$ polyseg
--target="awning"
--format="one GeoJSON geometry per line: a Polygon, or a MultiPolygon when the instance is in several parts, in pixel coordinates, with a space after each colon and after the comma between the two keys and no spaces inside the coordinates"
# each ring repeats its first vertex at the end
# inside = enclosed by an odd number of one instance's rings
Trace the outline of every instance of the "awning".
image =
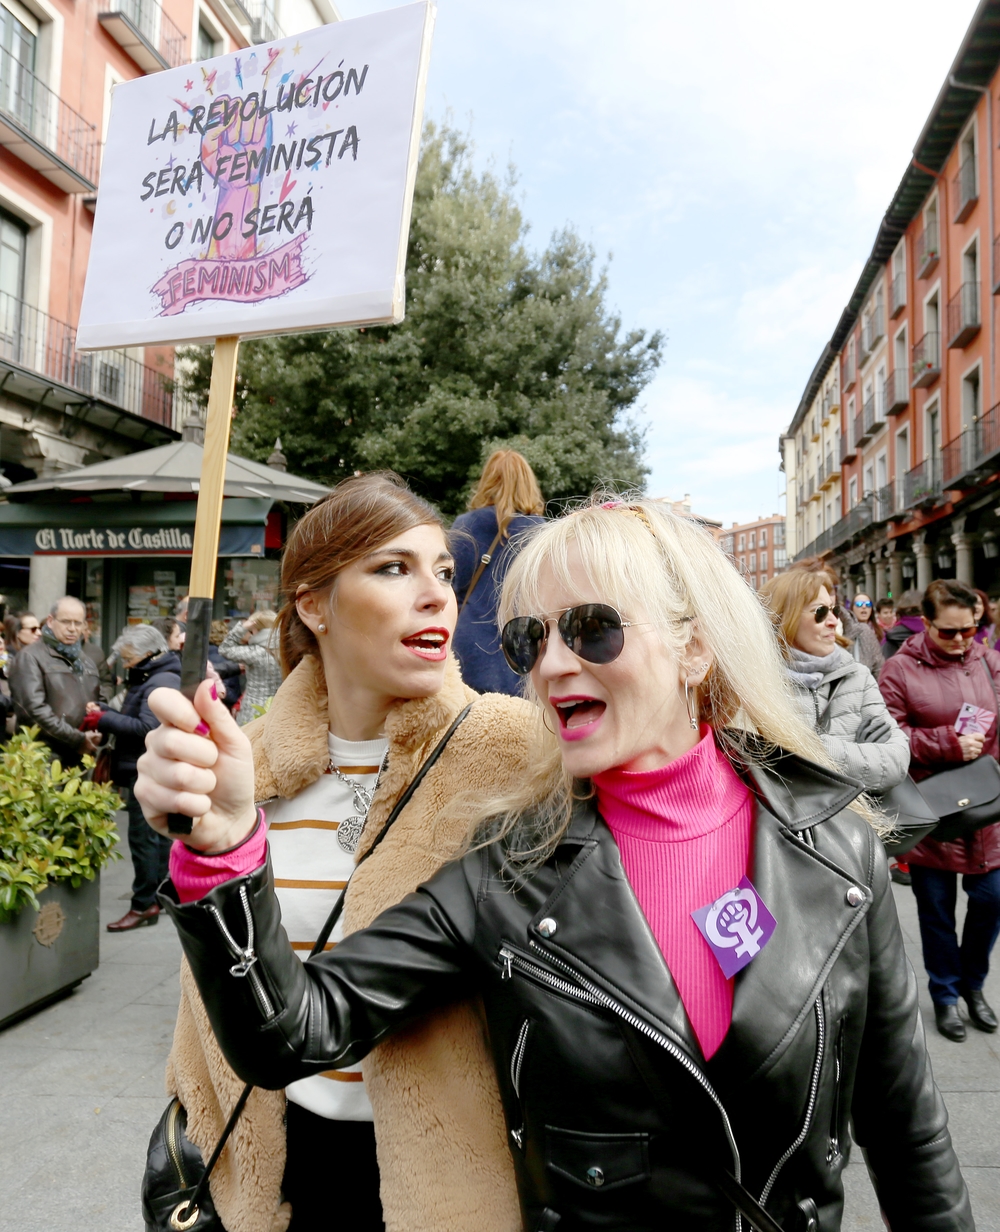
{"type": "MultiPolygon", "coordinates": [[[[97,503],[63,504],[24,502],[0,505],[0,556],[23,557],[41,555],[64,556],[166,556],[191,555],[197,502],[190,500],[131,503],[97,503]]],[[[219,548],[219,556],[264,556],[266,522],[274,501],[265,499],[230,498],[223,501],[219,548]]]]}

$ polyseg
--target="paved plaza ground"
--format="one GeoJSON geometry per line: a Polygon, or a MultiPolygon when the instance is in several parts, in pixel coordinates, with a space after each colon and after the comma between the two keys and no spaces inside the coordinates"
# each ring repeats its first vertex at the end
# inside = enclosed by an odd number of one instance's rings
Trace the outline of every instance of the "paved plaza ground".
{"type": "MultiPolygon", "coordinates": [[[[143,1232],[138,1195],[148,1136],[165,1105],[163,1074],[178,998],[179,943],[168,919],[125,936],[101,935],[101,967],[69,997],[0,1034],[0,1192],[0,1232],[143,1232]]],[[[986,1036],[972,1029],[964,1045],[950,1044],[935,1033],[930,1002],[924,993],[923,1006],[935,1071],[948,1103],[955,1142],[969,1184],[979,1232],[1000,1232],[1000,1036],[986,1036]]],[[[883,1228],[864,1165],[857,1161],[849,1167],[844,1232],[883,1228]]],[[[113,866],[103,877],[101,903],[102,926],[127,910],[131,867],[127,858],[113,866]]],[[[921,970],[915,910],[910,890],[894,887],[912,962],[921,970]]],[[[993,1005],[1000,1008],[1000,975],[994,973],[986,990],[993,1005]]]]}

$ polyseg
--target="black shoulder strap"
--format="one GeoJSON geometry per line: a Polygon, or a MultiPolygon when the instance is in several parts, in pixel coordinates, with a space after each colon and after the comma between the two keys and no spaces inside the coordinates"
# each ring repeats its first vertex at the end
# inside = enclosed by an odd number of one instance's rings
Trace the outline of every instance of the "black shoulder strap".
{"type": "Polygon", "coordinates": [[[488,550],[482,555],[468,586],[459,612],[459,617],[463,613],[484,571],[491,561],[494,553],[503,535],[503,531],[499,529],[488,550]]]}
{"type": "MultiPolygon", "coordinates": [[[[378,836],[358,862],[354,870],[372,854],[408,803],[426,775],[440,757],[453,734],[468,715],[472,708],[471,702],[456,717],[396,803],[378,836]]],[[[244,1088],[228,1120],[221,1136],[190,1199],[186,1205],[181,1217],[186,1219],[190,1213],[198,1207],[207,1189],[211,1174],[245,1106],[253,1087],[249,1082],[244,1088]]],[[[309,956],[310,960],[322,952],[327,941],[341,915],[346,891],[345,887],[325,923],[309,956]]]]}
{"type": "MultiPolygon", "coordinates": [[[[472,707],[471,702],[456,717],[396,803],[388,817],[381,831],[372,844],[357,863],[351,877],[360,865],[371,855],[386,836],[390,828],[409,802],[426,775],[440,757],[453,734],[468,715],[472,707]]],[[[348,885],[340,895],[320,933],[309,955],[310,960],[321,953],[342,913],[345,898],[350,882],[349,878],[348,885]]]]}

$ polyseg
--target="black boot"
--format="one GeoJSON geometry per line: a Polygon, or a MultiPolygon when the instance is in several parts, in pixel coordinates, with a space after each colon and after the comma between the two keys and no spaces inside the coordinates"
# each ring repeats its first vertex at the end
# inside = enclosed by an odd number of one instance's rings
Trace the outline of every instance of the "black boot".
{"type": "Polygon", "coordinates": [[[996,1031],[999,1026],[997,1016],[987,1002],[982,990],[970,990],[963,993],[965,999],[972,1024],[981,1031],[992,1033],[996,1031]]]}
{"type": "Polygon", "coordinates": [[[966,1027],[959,1014],[957,1004],[935,1004],[935,1016],[938,1032],[946,1038],[954,1042],[963,1042],[966,1037],[966,1027]]]}

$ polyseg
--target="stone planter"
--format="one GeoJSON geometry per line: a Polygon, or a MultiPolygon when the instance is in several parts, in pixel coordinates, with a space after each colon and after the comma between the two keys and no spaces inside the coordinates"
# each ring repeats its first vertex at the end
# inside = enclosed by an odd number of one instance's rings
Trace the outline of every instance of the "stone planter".
{"type": "Polygon", "coordinates": [[[99,960],[99,909],[100,877],[74,889],[67,882],[51,885],[38,895],[40,911],[25,907],[14,920],[0,925],[0,1028],[69,991],[97,968],[99,960]]]}

